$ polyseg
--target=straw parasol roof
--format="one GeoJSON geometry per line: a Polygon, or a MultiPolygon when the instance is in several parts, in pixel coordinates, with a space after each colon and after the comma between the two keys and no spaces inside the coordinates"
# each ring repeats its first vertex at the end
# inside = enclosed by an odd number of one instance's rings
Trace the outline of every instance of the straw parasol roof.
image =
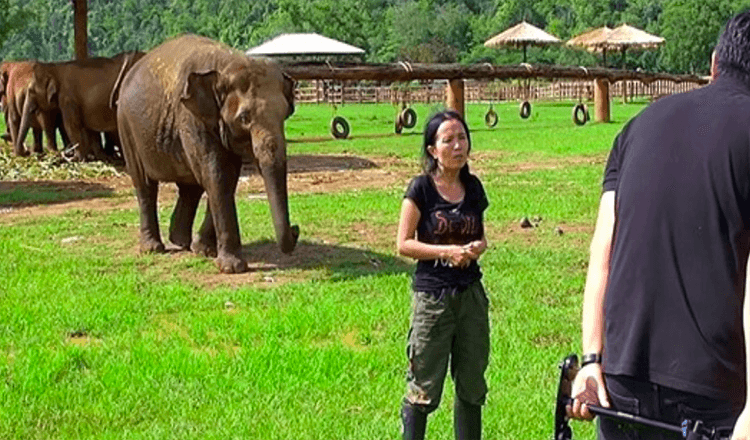
{"type": "Polygon", "coordinates": [[[496,35],[485,42],[484,46],[490,48],[498,48],[502,46],[523,47],[523,62],[526,62],[526,46],[531,45],[542,46],[556,44],[561,44],[560,40],[554,36],[523,20],[522,22],[496,35]]]}
{"type": "Polygon", "coordinates": [[[606,26],[589,31],[579,35],[569,40],[566,44],[572,46],[578,46],[583,47],[593,52],[602,52],[603,56],[603,62],[606,66],[606,55],[608,50],[620,50],[623,54],[623,61],[626,49],[639,49],[644,50],[657,48],[666,41],[662,37],[655,36],[639,29],[626,24],[624,24],[612,30],[606,26]]]}
{"type": "Polygon", "coordinates": [[[639,29],[626,24],[623,24],[610,32],[607,36],[607,42],[611,47],[624,48],[651,49],[657,48],[665,42],[664,38],[653,35],[639,29]]]}
{"type": "Polygon", "coordinates": [[[365,53],[365,51],[357,47],[314,33],[296,33],[294,34],[283,34],[256,47],[247,50],[245,54],[252,55],[285,56],[296,55],[360,55],[365,53]]]}

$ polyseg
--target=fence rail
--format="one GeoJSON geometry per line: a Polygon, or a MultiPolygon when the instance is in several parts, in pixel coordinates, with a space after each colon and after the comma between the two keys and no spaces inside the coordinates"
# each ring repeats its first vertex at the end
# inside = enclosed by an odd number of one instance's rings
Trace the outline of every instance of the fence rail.
{"type": "MultiPolygon", "coordinates": [[[[438,80],[416,85],[374,85],[370,82],[322,80],[313,80],[297,86],[295,93],[297,102],[308,103],[396,103],[405,102],[426,104],[444,102],[447,81],[438,80]]],[[[555,81],[538,83],[522,80],[511,83],[504,82],[465,80],[465,102],[518,101],[528,99],[532,100],[551,101],[571,100],[594,101],[594,86],[592,81],[555,81]]],[[[647,84],[637,80],[621,80],[610,85],[610,96],[614,99],[645,98],[653,100],[662,96],[688,91],[703,86],[692,82],[676,82],[660,79],[647,84]],[[622,91],[626,91],[625,98],[622,91]]]]}

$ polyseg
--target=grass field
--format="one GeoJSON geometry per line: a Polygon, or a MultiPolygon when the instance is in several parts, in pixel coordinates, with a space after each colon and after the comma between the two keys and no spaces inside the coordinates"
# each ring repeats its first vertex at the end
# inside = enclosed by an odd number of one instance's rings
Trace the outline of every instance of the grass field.
{"type": "MultiPolygon", "coordinates": [[[[239,187],[237,200],[244,250],[256,263],[250,274],[219,275],[212,261],[184,253],[146,255],[137,253],[138,214],[127,178],[106,169],[71,168],[77,183],[56,182],[61,174],[32,158],[19,161],[2,152],[0,200],[0,439],[400,439],[399,405],[404,391],[405,345],[410,313],[410,279],[413,263],[396,256],[394,242],[400,202],[409,177],[419,171],[421,128],[433,107],[417,105],[418,125],[399,136],[392,134],[396,108],[388,105],[345,105],[334,111],[351,122],[350,140],[332,140],[327,125],[334,113],[330,106],[300,105],[287,123],[288,155],[295,156],[352,156],[369,160],[379,166],[365,170],[290,175],[290,185],[312,182],[289,197],[292,222],[301,225],[301,240],[293,256],[280,256],[271,243],[273,230],[267,205],[248,185],[239,187]],[[31,184],[7,181],[40,178],[31,184]]],[[[501,122],[492,130],[482,124],[487,105],[468,105],[467,118],[472,131],[472,170],[481,177],[490,200],[485,223],[490,247],[481,260],[485,286],[491,301],[492,353],[488,376],[490,391],[483,415],[485,439],[534,440],[551,439],[559,360],[580,348],[579,309],[605,158],[617,131],[646,104],[613,104],[613,123],[574,126],[569,103],[535,104],[530,119],[520,120],[517,104],[495,104],[501,122]],[[536,229],[521,229],[517,224],[522,217],[542,217],[536,229]]],[[[429,439],[452,439],[452,382],[448,379],[441,407],[429,418],[429,439]]],[[[167,189],[159,209],[162,233],[167,230],[173,202],[167,189]]],[[[573,422],[575,438],[594,438],[591,424],[573,422]]]]}

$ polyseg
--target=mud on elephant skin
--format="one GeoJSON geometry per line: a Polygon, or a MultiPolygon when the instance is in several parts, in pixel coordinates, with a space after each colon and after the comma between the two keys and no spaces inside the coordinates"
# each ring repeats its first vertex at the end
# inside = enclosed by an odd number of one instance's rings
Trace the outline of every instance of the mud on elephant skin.
{"type": "Polygon", "coordinates": [[[99,133],[117,133],[116,110],[110,107],[111,94],[115,83],[144,53],[140,52],[125,52],[110,58],[102,57],[53,63],[34,63],[32,76],[22,113],[22,117],[19,129],[19,136],[22,140],[28,130],[30,115],[36,111],[59,111],[62,116],[63,124],[72,144],[77,145],[75,159],[83,161],[90,155],[102,160],[108,160],[102,151],[99,133]]]}
{"type": "Polygon", "coordinates": [[[288,206],[286,144],[284,134],[284,121],[293,111],[293,81],[282,73],[276,63],[265,59],[254,59],[219,42],[193,35],[185,35],[168,41],[157,47],[136,63],[112,93],[118,94],[117,119],[126,167],[136,190],[140,211],[140,244],[143,251],[163,252],[165,248],[160,235],[157,217],[157,196],[159,182],[176,182],[179,191],[170,226],[169,240],[180,248],[214,258],[221,272],[238,273],[248,270],[246,261],[242,258],[239,228],[235,202],[235,192],[243,159],[255,162],[263,175],[278,244],[283,253],[292,253],[299,236],[299,228],[290,224],[288,206]],[[197,208],[204,191],[208,200],[205,218],[195,238],[191,235],[197,208]]]}

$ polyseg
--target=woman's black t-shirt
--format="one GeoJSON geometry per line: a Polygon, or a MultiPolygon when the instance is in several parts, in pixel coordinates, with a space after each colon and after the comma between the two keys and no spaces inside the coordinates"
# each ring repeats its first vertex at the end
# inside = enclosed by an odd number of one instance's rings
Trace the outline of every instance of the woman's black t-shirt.
{"type": "MultiPolygon", "coordinates": [[[[470,175],[465,184],[465,195],[463,200],[457,203],[446,201],[438,192],[431,177],[424,174],[414,178],[410,183],[405,195],[415,203],[421,214],[417,229],[417,239],[421,242],[432,244],[454,244],[463,245],[480,239],[484,236],[483,221],[483,213],[489,204],[481,182],[476,176],[470,175]]],[[[413,279],[413,290],[418,291],[432,291],[450,287],[464,287],[481,278],[482,274],[476,261],[472,260],[469,266],[462,268],[452,267],[447,260],[439,259],[435,260],[419,260],[413,279]]]]}

